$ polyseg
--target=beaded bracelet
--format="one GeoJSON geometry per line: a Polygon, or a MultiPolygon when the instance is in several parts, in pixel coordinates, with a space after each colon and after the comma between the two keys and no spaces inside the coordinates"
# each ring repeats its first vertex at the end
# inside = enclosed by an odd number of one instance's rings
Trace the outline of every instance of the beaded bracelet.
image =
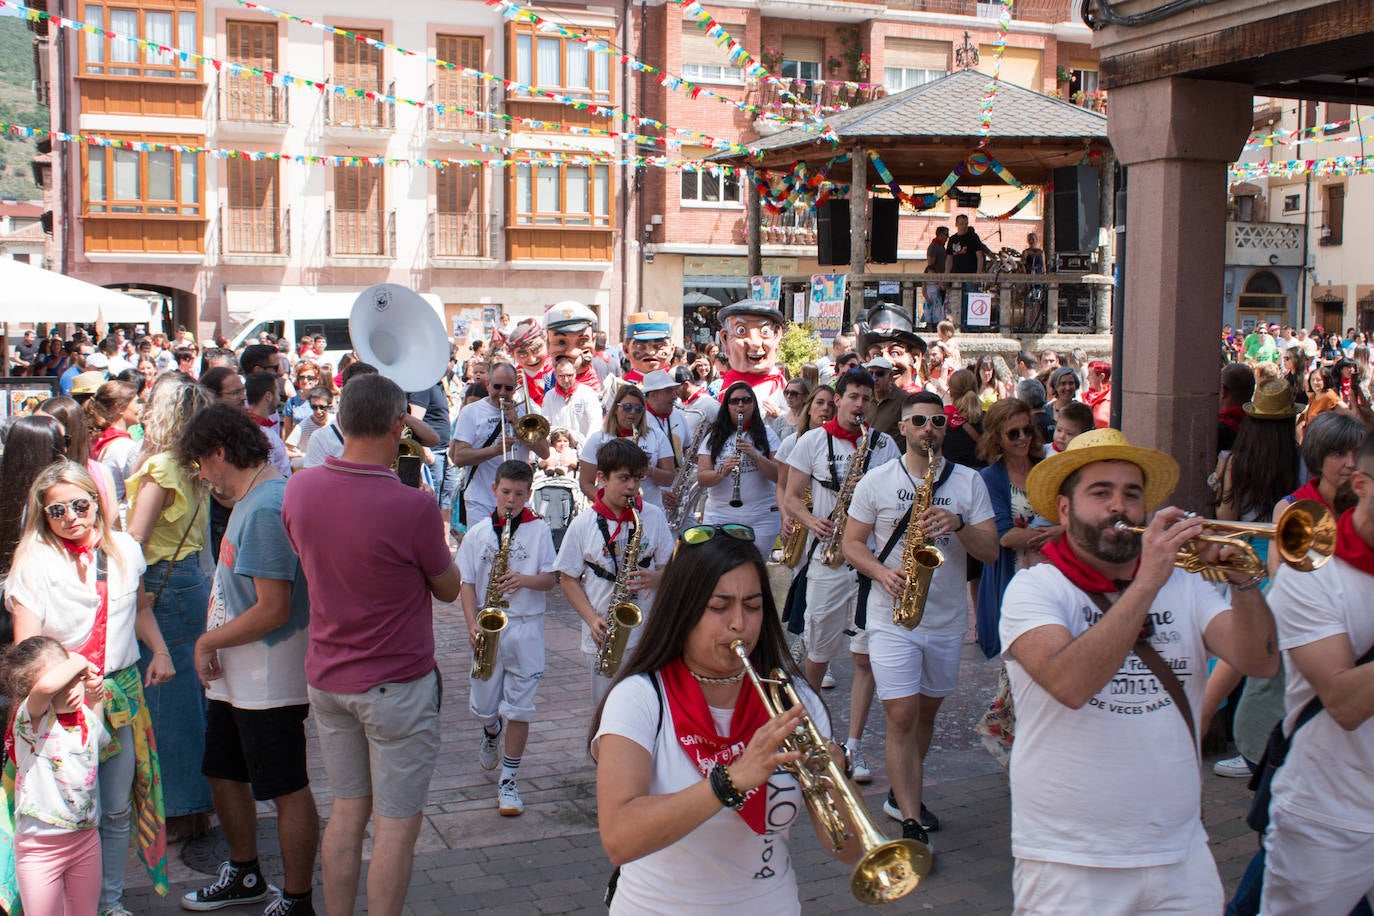
{"type": "Polygon", "coordinates": [[[734,785],[724,764],[719,762],[710,770],[709,781],[712,789],[716,796],[723,806],[737,810],[741,810],[745,804],[746,798],[734,785]]]}
{"type": "Polygon", "coordinates": [[[1240,583],[1227,582],[1232,592],[1241,592],[1255,589],[1268,577],[1267,572],[1263,574],[1258,574],[1240,583]]]}

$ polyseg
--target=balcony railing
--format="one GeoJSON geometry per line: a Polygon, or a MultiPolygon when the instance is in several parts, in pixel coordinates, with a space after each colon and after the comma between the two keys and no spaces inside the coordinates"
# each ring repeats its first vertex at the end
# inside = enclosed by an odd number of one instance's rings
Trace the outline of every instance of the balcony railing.
{"type": "MultiPolygon", "coordinates": [[[[984,0],[886,0],[888,9],[961,15],[995,19],[1000,17],[1001,4],[984,0]]],[[[1012,11],[1012,19],[1054,24],[1073,20],[1072,8],[1077,6],[1068,0],[1017,0],[1012,11]]]]}
{"type": "Polygon", "coordinates": [[[218,103],[219,107],[218,120],[265,125],[284,125],[289,122],[288,94],[284,87],[274,86],[262,81],[254,81],[221,75],[219,82],[218,103]]]}
{"type": "Polygon", "coordinates": [[[496,217],[492,214],[478,213],[432,213],[429,220],[429,253],[432,258],[482,258],[490,256],[491,247],[490,240],[497,229],[496,217]]]}
{"type": "MultiPolygon", "coordinates": [[[[763,213],[760,225],[760,240],[762,245],[789,245],[812,246],[816,244],[816,220],[815,211],[797,209],[776,213],[763,213]]],[[[745,220],[741,219],[734,227],[737,242],[741,244],[747,243],[748,226],[745,220]]]]}
{"type": "MultiPolygon", "coordinates": [[[[448,79],[431,84],[428,89],[427,98],[435,105],[450,109],[498,112],[499,87],[486,88],[480,79],[464,74],[457,74],[448,79]]],[[[449,110],[441,112],[432,107],[427,109],[429,130],[437,132],[488,131],[495,129],[492,119],[484,118],[461,111],[449,110]]]]}
{"type": "MultiPolygon", "coordinates": [[[[917,325],[930,328],[946,315],[965,333],[1032,335],[1051,333],[1096,333],[1107,328],[1099,326],[1098,316],[1110,312],[1111,284],[1105,278],[1093,279],[1081,274],[990,274],[923,274],[918,281],[904,276],[900,282],[914,286],[911,296],[917,325]],[[969,284],[972,291],[986,293],[992,298],[989,315],[970,308],[963,284],[969,284]],[[939,307],[928,301],[924,290],[929,283],[942,286],[943,307],[939,307]]],[[[865,275],[865,282],[879,279],[874,275],[865,275]]]]}
{"type": "Polygon", "coordinates": [[[333,209],[329,211],[326,223],[326,248],[330,256],[355,257],[393,257],[396,249],[395,211],[367,210],[362,211],[333,209]]]}
{"type": "Polygon", "coordinates": [[[395,96],[395,81],[385,84],[378,81],[372,84],[346,84],[348,89],[374,93],[374,98],[361,97],[341,94],[334,90],[332,82],[327,88],[325,96],[325,124],[337,127],[391,130],[395,124],[395,106],[380,100],[379,96],[395,96]]]}
{"type": "Polygon", "coordinates": [[[867,85],[851,87],[833,82],[815,82],[807,80],[782,80],[778,82],[764,82],[759,87],[757,104],[769,111],[778,111],[798,117],[809,117],[815,113],[825,114],[848,109],[881,97],[886,94],[882,85],[867,85]]]}
{"type": "Polygon", "coordinates": [[[225,207],[221,209],[220,228],[221,252],[225,256],[246,255],[271,255],[286,256],[290,254],[290,209],[225,207]]]}

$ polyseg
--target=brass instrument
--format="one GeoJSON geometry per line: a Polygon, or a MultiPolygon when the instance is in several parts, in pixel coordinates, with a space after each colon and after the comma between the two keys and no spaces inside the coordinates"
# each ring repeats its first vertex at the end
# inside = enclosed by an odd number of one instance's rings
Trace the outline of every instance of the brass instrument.
{"type": "MultiPolygon", "coordinates": [[[[833,849],[838,850],[854,836],[849,827],[854,826],[863,854],[851,873],[850,890],[859,901],[869,905],[895,901],[913,891],[930,871],[932,859],[929,847],[912,839],[888,840],[877,828],[845,775],[844,769],[809,715],[803,715],[795,731],[783,742],[786,751],[802,753],[802,758],[783,767],[796,777],[811,815],[823,826],[833,849]]],[[[788,675],[777,668],[765,679],[753,668],[743,641],[735,639],[730,647],[744,664],[744,670],[772,718],[801,703],[788,675]]]]}
{"type": "Polygon", "coordinates": [[[396,455],[390,468],[401,476],[403,481],[409,484],[413,474],[414,486],[419,486],[420,476],[420,470],[424,462],[425,449],[414,437],[408,426],[403,431],[396,455]],[[401,474],[403,469],[407,470],[406,474],[401,474]]]}
{"type": "MultiPolygon", "coordinates": [[[[1291,503],[1272,523],[1251,523],[1210,520],[1205,521],[1203,534],[1187,542],[1175,557],[1175,565],[1190,572],[1201,573],[1208,581],[1221,582],[1228,571],[1257,576],[1267,575],[1267,568],[1244,537],[1248,535],[1272,541],[1283,562],[1298,571],[1311,571],[1324,565],[1334,553],[1337,535],[1337,522],[1331,511],[1318,500],[1305,499],[1291,503]],[[1199,544],[1212,543],[1235,547],[1240,555],[1228,561],[1210,564],[1203,561],[1199,552],[1199,544]]],[[[1115,530],[1143,533],[1146,528],[1118,521],[1115,530]]]]}
{"type": "Polygon", "coordinates": [[[861,425],[859,442],[848,466],[845,478],[836,496],[836,501],[829,518],[833,526],[830,537],[821,541],[818,550],[824,564],[829,568],[836,569],[845,563],[842,548],[843,534],[848,516],[847,511],[854,489],[866,470],[869,437],[867,426],[861,425]]]}
{"type": "MultiPolygon", "coordinates": [[[[781,553],[781,563],[790,568],[794,568],[801,562],[809,531],[799,518],[789,519],[788,529],[784,532],[781,553]]],[[[808,511],[812,508],[811,490],[809,486],[803,491],[803,504],[808,511]]]]}
{"type": "Polygon", "coordinates": [[[743,428],[744,422],[742,410],[737,416],[736,442],[735,440],[737,464],[733,470],[733,483],[732,494],[729,504],[732,508],[738,508],[743,506],[741,494],[742,464],[744,456],[740,448],[740,441],[743,436],[743,428]]]}
{"type": "Polygon", "coordinates": [[[697,454],[703,440],[712,425],[704,415],[698,423],[687,453],[678,469],[672,487],[664,499],[665,505],[671,504],[672,508],[666,512],[667,521],[671,529],[675,531],[686,521],[690,521],[689,508],[694,503],[698,489],[696,482],[697,466],[697,454]]]}
{"type": "Polygon", "coordinates": [[[608,627],[596,657],[597,673],[608,678],[613,677],[619,670],[632,630],[643,623],[643,611],[631,599],[629,577],[637,570],[642,537],[642,528],[640,517],[631,504],[631,522],[633,527],[621,558],[608,609],[608,627]]]}
{"type": "Polygon", "coordinates": [[[509,600],[499,591],[499,581],[508,573],[512,523],[511,514],[507,512],[498,550],[493,559],[482,607],[476,615],[476,621],[479,631],[473,650],[473,663],[471,677],[476,680],[489,680],[493,674],[499,646],[499,637],[509,621],[505,611],[509,606],[509,600]]]}
{"type": "Polygon", "coordinates": [[[944,555],[933,543],[928,542],[918,523],[921,515],[932,503],[937,474],[936,454],[932,448],[927,448],[928,470],[922,484],[917,490],[911,511],[911,518],[904,540],[900,566],[906,582],[902,595],[893,603],[893,622],[909,630],[917,628],[923,617],[934,571],[944,563],[944,555]]]}

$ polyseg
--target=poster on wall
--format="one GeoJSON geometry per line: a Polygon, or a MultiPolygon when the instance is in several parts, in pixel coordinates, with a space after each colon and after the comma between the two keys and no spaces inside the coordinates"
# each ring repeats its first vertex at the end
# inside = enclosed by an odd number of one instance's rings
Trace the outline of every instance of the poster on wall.
{"type": "Polygon", "coordinates": [[[811,291],[808,318],[813,324],[821,337],[828,342],[833,340],[841,331],[845,301],[845,274],[814,274],[811,278],[811,291]]]}
{"type": "Polygon", "coordinates": [[[777,304],[780,299],[782,288],[782,277],[775,275],[770,276],[752,276],[750,280],[751,300],[777,304]]]}
{"type": "Polygon", "coordinates": [[[966,294],[966,309],[965,324],[969,326],[987,327],[991,326],[992,302],[992,294],[988,292],[973,292],[966,294]]]}

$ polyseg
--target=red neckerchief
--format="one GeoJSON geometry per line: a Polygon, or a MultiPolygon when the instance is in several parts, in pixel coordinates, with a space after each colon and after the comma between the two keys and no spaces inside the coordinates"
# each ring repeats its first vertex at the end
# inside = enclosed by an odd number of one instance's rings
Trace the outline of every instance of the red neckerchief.
{"type": "Polygon", "coordinates": [[[1289,499],[1295,502],[1305,499],[1313,499],[1318,501],[1324,506],[1331,510],[1331,503],[1322,495],[1318,485],[1318,481],[1315,477],[1290,495],[1289,499]]]}
{"type": "Polygon", "coordinates": [[[1044,555],[1070,582],[1082,590],[1089,593],[1104,594],[1123,590],[1127,583],[1119,584],[1108,578],[1099,571],[1086,565],[1079,559],[1067,537],[1048,543],[1042,549],[1044,555]]]}
{"type": "Polygon", "coordinates": [[[579,383],[578,379],[574,379],[572,385],[565,389],[562,384],[556,381],[555,386],[555,390],[566,400],[570,400],[573,394],[577,390],[579,383]]]}
{"type": "MultiPolygon", "coordinates": [[[[719,735],[700,685],[682,660],[677,658],[659,670],[678,742],[703,777],[707,776],[717,763],[728,765],[738,759],[758,728],[767,723],[769,716],[756,691],[748,684],[742,685],[733,713],[728,737],[719,735]]],[[[768,793],[766,784],[746,792],[744,806],[738,813],[756,834],[764,834],[766,830],[766,797],[768,793]]]]}
{"type": "Polygon", "coordinates": [[[671,416],[671,408],[668,414],[661,414],[646,405],[646,408],[650,414],[662,421],[668,421],[671,416]]]}
{"type": "Polygon", "coordinates": [[[1242,421],[1245,419],[1246,415],[1243,407],[1237,406],[1230,406],[1220,410],[1218,418],[1219,422],[1223,424],[1233,431],[1238,431],[1242,421]]]}
{"type": "Polygon", "coordinates": [[[541,405],[545,394],[543,379],[551,370],[551,365],[546,358],[542,368],[537,373],[531,373],[527,369],[524,373],[526,391],[530,399],[536,404],[541,405]]]}
{"type": "Polygon", "coordinates": [[[256,421],[259,426],[265,429],[270,429],[276,425],[277,421],[275,417],[264,418],[249,410],[249,415],[256,421]]]}
{"type": "Polygon", "coordinates": [[[841,426],[834,417],[822,424],[822,428],[830,435],[856,445],[863,432],[862,427],[852,432],[841,426]]]}
{"type": "Polygon", "coordinates": [[[1343,377],[1340,382],[1341,394],[1341,398],[1348,403],[1350,402],[1352,391],[1352,379],[1343,377]]]}
{"type": "Polygon", "coordinates": [[[1353,520],[1353,510],[1348,510],[1339,518],[1335,555],[1365,574],[1374,575],[1374,551],[1355,528],[1353,520]]]}
{"type": "Polygon", "coordinates": [[[597,374],[593,365],[589,362],[587,366],[577,378],[576,383],[587,385],[599,394],[602,391],[600,378],[597,374]]]}
{"type": "Polygon", "coordinates": [[[83,748],[88,740],[88,725],[83,710],[79,709],[68,713],[54,713],[57,723],[63,727],[69,730],[79,727],[83,748]]]}
{"type": "Polygon", "coordinates": [[[629,428],[618,428],[617,433],[617,437],[636,439],[638,438],[636,430],[629,428]]]}
{"type": "MultiPolygon", "coordinates": [[[[98,602],[91,632],[86,642],[77,651],[103,673],[105,668],[109,600],[108,589],[108,582],[97,576],[96,587],[98,602]]],[[[61,543],[67,552],[78,559],[83,558],[92,563],[99,562],[96,553],[99,547],[98,542],[94,547],[77,544],[62,538],[61,543]]]]}
{"type": "Polygon", "coordinates": [[[623,378],[624,382],[636,384],[642,383],[644,375],[636,370],[632,368],[625,371],[623,378]]]}
{"type": "Polygon", "coordinates": [[[958,428],[969,421],[962,415],[954,405],[945,405],[944,412],[948,421],[950,428],[958,428]]]}
{"type": "Polygon", "coordinates": [[[1110,384],[1097,391],[1088,390],[1083,393],[1082,399],[1084,404],[1090,407],[1094,407],[1105,400],[1110,396],[1110,384]]]}
{"type": "Polygon", "coordinates": [[[609,536],[612,543],[618,538],[622,525],[633,520],[635,511],[642,510],[643,504],[642,495],[636,496],[633,508],[629,506],[619,512],[612,510],[604,501],[604,487],[597,489],[592,506],[593,511],[608,520],[616,523],[615,531],[609,536]]]}
{"type": "Polygon", "coordinates": [[[731,369],[724,373],[721,379],[721,386],[723,392],[736,382],[744,382],[752,388],[767,382],[785,383],[784,374],[776,368],[768,372],[753,373],[741,372],[731,369]]]}
{"type": "Polygon", "coordinates": [[[108,427],[101,431],[94,441],[91,446],[91,454],[99,460],[106,446],[111,442],[117,439],[122,438],[131,439],[131,436],[125,431],[112,427],[108,427]]]}
{"type": "Polygon", "coordinates": [[[1051,447],[1055,453],[1060,453],[1064,451],[1064,449],[1058,446],[1057,442],[1051,441],[1051,447]]]}
{"type": "Polygon", "coordinates": [[[705,388],[703,387],[697,389],[692,395],[683,401],[684,405],[691,404],[701,397],[705,393],[705,388]]]}
{"type": "MultiPolygon", "coordinates": [[[[512,532],[512,538],[519,526],[528,522],[536,520],[538,517],[526,506],[515,519],[515,527],[512,532]]],[[[491,515],[491,520],[493,529],[499,537],[500,533],[504,527],[505,518],[498,512],[494,511],[491,515]]]]}

